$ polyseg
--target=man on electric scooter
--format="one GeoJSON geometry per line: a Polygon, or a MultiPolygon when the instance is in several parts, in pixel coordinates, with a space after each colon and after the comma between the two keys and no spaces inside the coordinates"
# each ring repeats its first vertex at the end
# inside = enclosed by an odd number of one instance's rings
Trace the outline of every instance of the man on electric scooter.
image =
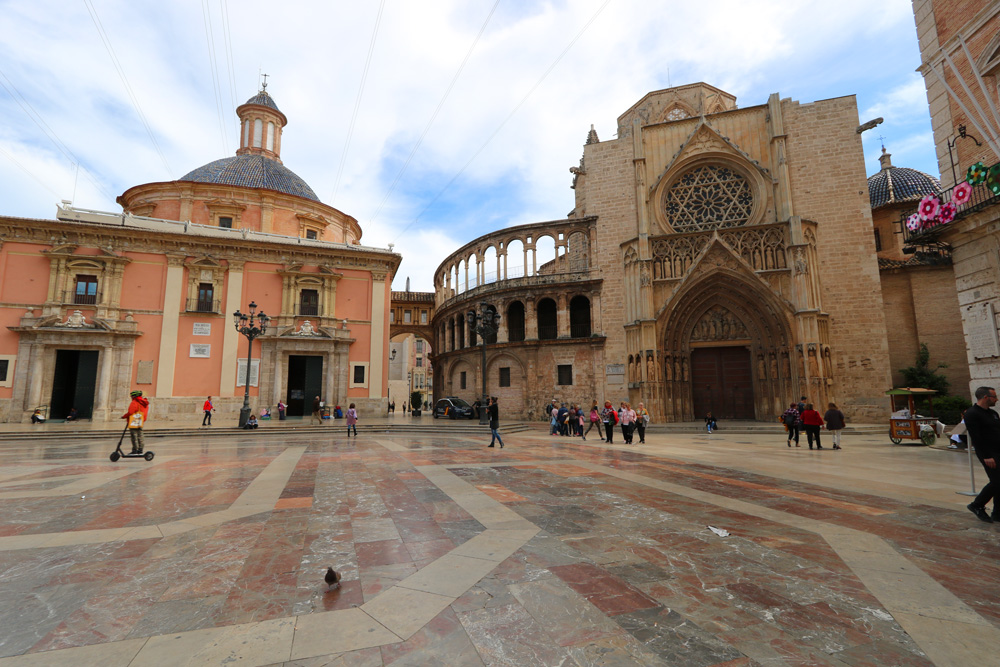
{"type": "Polygon", "coordinates": [[[132,444],[132,454],[142,454],[144,446],[143,435],[143,427],[148,415],[149,400],[142,396],[142,390],[133,390],[130,394],[132,399],[127,411],[121,418],[128,420],[128,427],[132,444]]]}

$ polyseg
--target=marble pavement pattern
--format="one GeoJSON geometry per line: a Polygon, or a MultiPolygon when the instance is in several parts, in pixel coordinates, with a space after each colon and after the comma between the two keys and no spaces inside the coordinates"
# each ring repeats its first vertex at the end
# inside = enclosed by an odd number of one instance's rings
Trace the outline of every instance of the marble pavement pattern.
{"type": "Polygon", "coordinates": [[[261,432],[224,438],[158,439],[154,462],[107,461],[108,445],[81,438],[41,445],[25,441],[0,441],[0,666],[318,665],[694,665],[999,665],[1000,627],[1000,529],[980,523],[943,491],[957,476],[953,454],[858,440],[839,453],[791,451],[763,441],[696,435],[657,435],[644,447],[607,446],[529,433],[510,436],[503,451],[456,435],[292,436],[261,432]],[[329,591],[322,578],[328,564],[343,572],[341,587],[329,591]],[[723,539],[707,528],[710,524],[731,532],[723,539]]]}

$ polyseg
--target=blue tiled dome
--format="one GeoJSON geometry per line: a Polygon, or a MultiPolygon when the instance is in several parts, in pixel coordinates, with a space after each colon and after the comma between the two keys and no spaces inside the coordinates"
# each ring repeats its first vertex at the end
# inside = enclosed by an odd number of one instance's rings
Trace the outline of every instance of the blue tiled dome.
{"type": "Polygon", "coordinates": [[[177,180],[230,185],[244,187],[270,189],[320,202],[316,194],[306,182],[292,171],[275,160],[261,155],[245,154],[213,161],[190,172],[177,180]]]}
{"type": "Polygon", "coordinates": [[[280,110],[271,96],[265,91],[260,91],[254,96],[247,100],[244,104],[256,104],[265,106],[280,112],[280,110]]]}
{"type": "Polygon", "coordinates": [[[928,194],[938,194],[941,188],[940,181],[936,178],[918,170],[902,167],[893,167],[890,162],[888,154],[884,150],[881,159],[883,167],[879,172],[868,178],[868,183],[871,207],[875,209],[885,205],[918,201],[928,194]]]}

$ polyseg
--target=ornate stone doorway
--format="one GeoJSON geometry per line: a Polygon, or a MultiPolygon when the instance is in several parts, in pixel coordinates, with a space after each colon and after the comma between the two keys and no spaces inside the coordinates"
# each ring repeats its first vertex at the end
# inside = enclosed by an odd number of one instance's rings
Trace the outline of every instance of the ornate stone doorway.
{"type": "Polygon", "coordinates": [[[72,408],[77,408],[79,419],[88,419],[92,418],[97,385],[99,350],[59,349],[55,351],[55,367],[49,414],[50,418],[61,419],[68,415],[72,408]]]}
{"type": "Polygon", "coordinates": [[[718,419],[755,419],[751,355],[750,350],[746,346],[727,347],[705,347],[693,349],[691,356],[691,378],[694,414],[696,418],[704,417],[709,411],[718,419]]]}
{"type": "Polygon", "coordinates": [[[287,415],[292,416],[305,416],[311,414],[314,397],[320,396],[323,401],[323,356],[289,355],[287,381],[288,390],[287,405],[287,415]]]}

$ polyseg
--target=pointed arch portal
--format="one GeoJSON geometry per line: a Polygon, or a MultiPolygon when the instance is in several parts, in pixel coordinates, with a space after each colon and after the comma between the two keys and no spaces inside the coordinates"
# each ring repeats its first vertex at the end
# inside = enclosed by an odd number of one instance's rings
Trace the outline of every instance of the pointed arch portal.
{"type": "Polygon", "coordinates": [[[661,311],[659,319],[660,359],[664,393],[660,406],[669,420],[701,419],[708,412],[721,419],[770,419],[781,411],[787,395],[795,392],[794,370],[789,362],[789,347],[792,340],[791,313],[788,307],[753,275],[744,275],[737,267],[715,265],[677,292],[661,311]]]}

